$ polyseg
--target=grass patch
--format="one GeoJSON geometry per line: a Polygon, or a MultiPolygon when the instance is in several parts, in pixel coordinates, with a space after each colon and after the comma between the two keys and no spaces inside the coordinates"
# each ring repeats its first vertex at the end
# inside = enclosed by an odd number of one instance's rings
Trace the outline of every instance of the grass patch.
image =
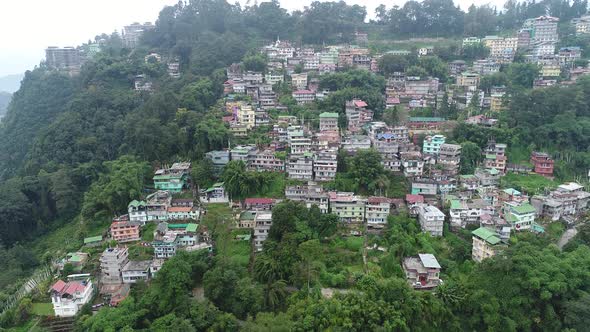
{"type": "Polygon", "coordinates": [[[141,237],[143,241],[150,242],[154,240],[154,233],[157,227],[157,223],[147,223],[143,228],[141,231],[142,233],[141,237]]]}
{"type": "Polygon", "coordinates": [[[32,307],[31,310],[32,314],[39,316],[53,316],[54,314],[53,305],[50,303],[32,303],[32,307]]]}
{"type": "Polygon", "coordinates": [[[129,259],[132,260],[136,260],[140,261],[145,260],[151,260],[154,254],[154,250],[153,247],[147,247],[139,245],[129,246],[129,259]]]}
{"type": "Polygon", "coordinates": [[[227,204],[207,204],[207,212],[203,218],[203,223],[211,232],[215,240],[217,255],[221,258],[240,265],[247,268],[250,260],[251,247],[250,242],[235,239],[237,235],[250,233],[246,230],[231,230],[234,222],[233,212],[227,204]]]}
{"type": "Polygon", "coordinates": [[[501,186],[504,188],[509,188],[511,187],[524,192],[530,195],[542,193],[546,189],[552,189],[556,188],[558,184],[554,181],[537,174],[523,174],[509,173],[501,179],[501,186]]]}

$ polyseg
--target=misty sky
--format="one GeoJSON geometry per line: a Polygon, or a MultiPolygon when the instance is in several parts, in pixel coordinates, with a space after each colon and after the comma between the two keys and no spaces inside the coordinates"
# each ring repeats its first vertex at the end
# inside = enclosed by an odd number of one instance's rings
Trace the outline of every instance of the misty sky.
{"type": "MultiPolygon", "coordinates": [[[[59,46],[75,46],[87,41],[100,33],[109,33],[115,30],[120,31],[122,26],[137,21],[141,22],[150,21],[155,22],[159,11],[166,5],[176,4],[179,0],[0,0],[0,76],[21,73],[36,66],[44,56],[44,50],[48,45],[59,46]]],[[[381,3],[385,3],[389,7],[395,4],[403,4],[404,0],[345,0],[350,4],[357,4],[366,6],[369,17],[373,16],[374,9],[381,3]]],[[[290,10],[301,9],[313,0],[280,0],[282,6],[290,10]]],[[[478,5],[488,3],[496,4],[499,8],[505,0],[454,0],[465,10],[472,2],[478,5]]],[[[247,0],[239,0],[244,5],[247,0]]]]}

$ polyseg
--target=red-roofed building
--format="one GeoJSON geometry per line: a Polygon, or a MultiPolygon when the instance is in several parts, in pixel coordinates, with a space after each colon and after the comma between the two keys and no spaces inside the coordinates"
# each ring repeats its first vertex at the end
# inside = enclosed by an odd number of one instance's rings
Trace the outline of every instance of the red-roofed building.
{"type": "Polygon", "coordinates": [[[200,215],[200,211],[198,207],[192,206],[174,206],[172,207],[168,207],[167,211],[169,220],[185,220],[189,219],[198,220],[200,215]]]}
{"type": "Polygon", "coordinates": [[[399,98],[395,97],[388,97],[386,101],[386,109],[392,108],[400,104],[400,102],[399,98]]]}
{"type": "Polygon", "coordinates": [[[419,203],[424,203],[424,198],[422,195],[410,194],[406,194],[406,195],[405,199],[407,204],[411,205],[419,203]]]}
{"type": "Polygon", "coordinates": [[[310,90],[297,90],[292,93],[293,98],[297,101],[298,104],[303,104],[312,103],[315,99],[316,93],[310,90]]]}
{"type": "Polygon", "coordinates": [[[272,210],[273,207],[277,204],[277,200],[272,198],[247,198],[244,202],[245,209],[250,210],[272,210]]]}
{"type": "Polygon", "coordinates": [[[50,290],[52,302],[55,314],[55,316],[62,317],[71,317],[76,315],[82,306],[90,301],[93,293],[93,286],[91,281],[88,279],[84,281],[76,281],[66,282],[59,280],[53,285],[50,290]]]}

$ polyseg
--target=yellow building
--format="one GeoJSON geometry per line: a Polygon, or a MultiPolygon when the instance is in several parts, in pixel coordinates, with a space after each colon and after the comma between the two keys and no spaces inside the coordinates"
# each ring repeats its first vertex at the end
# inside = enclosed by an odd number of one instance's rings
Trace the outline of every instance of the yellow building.
{"type": "Polygon", "coordinates": [[[541,75],[544,77],[559,77],[561,73],[561,70],[559,65],[543,65],[541,71],[541,75]]]}
{"type": "Polygon", "coordinates": [[[237,109],[237,122],[242,125],[243,125],[249,130],[255,127],[256,114],[255,111],[251,105],[243,104],[237,109]]]}
{"type": "Polygon", "coordinates": [[[490,110],[493,112],[497,112],[501,111],[505,109],[505,107],[503,103],[503,94],[492,94],[490,98],[490,110]]]}
{"type": "Polygon", "coordinates": [[[472,232],[472,259],[477,262],[480,262],[485,259],[493,256],[504,246],[501,241],[500,237],[496,233],[484,227],[480,227],[472,232]]]}

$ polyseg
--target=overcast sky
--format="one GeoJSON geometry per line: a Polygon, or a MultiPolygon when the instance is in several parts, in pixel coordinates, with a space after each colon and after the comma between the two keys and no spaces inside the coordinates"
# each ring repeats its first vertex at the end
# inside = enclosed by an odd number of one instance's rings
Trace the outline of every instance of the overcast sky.
{"type": "MultiPolygon", "coordinates": [[[[36,66],[44,56],[44,50],[48,45],[59,46],[75,46],[87,41],[100,33],[109,33],[115,30],[121,31],[122,26],[137,21],[141,22],[150,21],[155,22],[159,12],[165,5],[175,4],[179,0],[0,0],[0,76],[21,73],[36,66]]],[[[373,16],[375,7],[382,3],[390,7],[394,4],[403,4],[405,0],[345,0],[350,4],[357,4],[366,6],[369,17],[373,16]]],[[[290,10],[301,9],[313,0],[280,0],[282,6],[290,10]]],[[[489,3],[502,4],[504,0],[455,0],[464,10],[472,3],[480,4],[489,3]]],[[[244,5],[247,0],[239,0],[244,5]]]]}

